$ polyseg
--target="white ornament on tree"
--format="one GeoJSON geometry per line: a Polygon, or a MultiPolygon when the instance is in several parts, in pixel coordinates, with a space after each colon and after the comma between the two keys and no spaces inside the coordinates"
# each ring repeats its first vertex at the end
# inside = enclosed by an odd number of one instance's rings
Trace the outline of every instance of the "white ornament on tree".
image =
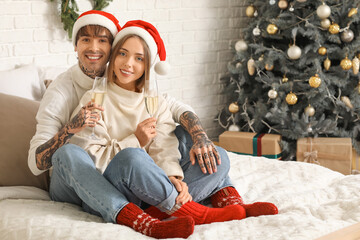
{"type": "Polygon", "coordinates": [[[236,42],[235,46],[235,50],[238,51],[245,51],[249,48],[248,47],[247,43],[243,40],[240,40],[236,42]]]}
{"type": "Polygon", "coordinates": [[[268,97],[271,99],[275,99],[278,95],[277,91],[274,89],[272,89],[268,91],[268,97]]]}
{"type": "Polygon", "coordinates": [[[231,124],[228,129],[228,131],[240,131],[240,127],[238,125],[232,124],[231,124]]]}
{"type": "Polygon", "coordinates": [[[295,45],[290,46],[288,50],[287,49],[287,54],[290,59],[296,60],[300,58],[301,56],[302,51],[301,51],[300,47],[299,47],[294,44],[295,45]]]}
{"type": "Polygon", "coordinates": [[[327,30],[331,24],[330,20],[327,18],[323,19],[321,22],[321,26],[322,28],[327,30]]]}
{"type": "Polygon", "coordinates": [[[323,2],[323,4],[318,7],[316,12],[319,18],[324,19],[328,18],[331,14],[331,8],[323,2]]]}
{"type": "Polygon", "coordinates": [[[261,31],[259,27],[257,25],[253,30],[253,35],[255,36],[259,36],[261,33],[261,31]]]}

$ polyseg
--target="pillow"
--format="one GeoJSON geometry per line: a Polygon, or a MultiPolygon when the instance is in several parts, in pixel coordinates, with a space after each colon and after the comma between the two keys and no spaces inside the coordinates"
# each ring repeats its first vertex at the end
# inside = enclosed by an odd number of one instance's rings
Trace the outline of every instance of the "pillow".
{"type": "Polygon", "coordinates": [[[39,102],[15,96],[0,93],[0,101],[2,104],[0,111],[1,120],[0,129],[0,186],[32,186],[47,190],[49,186],[49,178],[48,171],[38,176],[33,175],[28,166],[27,160],[31,137],[32,138],[35,133],[36,127],[36,122],[35,117],[39,106],[39,102]]]}
{"type": "Polygon", "coordinates": [[[43,82],[39,78],[38,70],[35,65],[31,64],[19,68],[6,71],[0,71],[0,92],[10,95],[13,95],[29,99],[34,100],[40,101],[45,91],[45,86],[43,82]]]}

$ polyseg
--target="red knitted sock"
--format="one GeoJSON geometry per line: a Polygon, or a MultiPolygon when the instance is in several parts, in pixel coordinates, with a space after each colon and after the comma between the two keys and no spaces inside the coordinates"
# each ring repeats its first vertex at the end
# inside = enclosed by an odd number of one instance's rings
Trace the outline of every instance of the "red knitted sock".
{"type": "Polygon", "coordinates": [[[139,207],[132,203],[129,203],[120,211],[116,218],[116,221],[118,224],[125,225],[132,228],[136,231],[148,236],[160,239],[163,238],[187,238],[193,233],[194,229],[194,220],[190,216],[186,216],[167,221],[161,222],[160,220],[153,218],[148,214],[142,211],[139,207]]]}
{"type": "Polygon", "coordinates": [[[157,208],[157,207],[151,206],[150,207],[144,210],[144,212],[148,214],[152,217],[156,218],[160,220],[162,220],[170,217],[171,216],[166,213],[161,211],[157,208]]]}
{"type": "Polygon", "coordinates": [[[214,208],[215,207],[220,208],[231,205],[240,205],[244,207],[245,208],[247,217],[253,216],[268,215],[274,215],[278,213],[278,209],[277,208],[274,204],[266,202],[256,202],[252,204],[244,204],[242,199],[241,197],[235,188],[231,187],[227,187],[223,189],[222,189],[211,196],[211,202],[214,208]]]}
{"type": "Polygon", "coordinates": [[[195,225],[206,224],[214,222],[221,222],[234,220],[238,220],[242,219],[246,217],[246,213],[244,208],[239,205],[235,205],[227,206],[223,208],[210,208],[202,205],[198,203],[192,201],[185,204],[180,207],[176,210],[171,215],[176,217],[185,216],[191,216],[195,221],[195,225]]]}

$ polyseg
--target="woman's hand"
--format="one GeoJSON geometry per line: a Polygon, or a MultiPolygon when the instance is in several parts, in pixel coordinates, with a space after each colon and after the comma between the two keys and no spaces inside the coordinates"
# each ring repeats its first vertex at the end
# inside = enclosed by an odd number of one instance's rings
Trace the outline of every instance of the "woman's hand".
{"type": "Polygon", "coordinates": [[[179,193],[178,197],[176,199],[176,204],[180,204],[179,203],[182,205],[186,204],[188,202],[192,201],[192,197],[188,191],[188,187],[186,183],[179,179],[178,179],[174,176],[170,176],[169,178],[171,182],[172,182],[176,189],[179,193]]]}
{"type": "Polygon", "coordinates": [[[96,123],[100,120],[100,111],[105,111],[104,110],[104,109],[98,105],[90,101],[86,104],[88,105],[83,106],[79,111],[70,121],[66,126],[67,131],[72,134],[78,133],[86,127],[95,127],[96,123]]]}
{"type": "Polygon", "coordinates": [[[141,147],[143,147],[149,143],[156,135],[156,118],[152,117],[153,118],[149,118],[138,124],[137,128],[135,132],[135,136],[136,136],[139,142],[141,147]]]}

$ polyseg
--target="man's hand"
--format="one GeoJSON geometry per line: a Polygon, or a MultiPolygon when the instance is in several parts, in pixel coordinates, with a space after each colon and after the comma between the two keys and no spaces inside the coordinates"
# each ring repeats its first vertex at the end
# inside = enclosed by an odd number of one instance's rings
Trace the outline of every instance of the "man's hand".
{"type": "Polygon", "coordinates": [[[215,146],[212,141],[208,139],[209,138],[205,135],[198,135],[190,151],[190,160],[193,166],[195,163],[197,158],[200,167],[203,173],[205,174],[208,172],[210,174],[217,172],[217,164],[221,165],[221,159],[219,154],[215,146]]]}
{"type": "Polygon", "coordinates": [[[100,120],[100,111],[104,111],[104,109],[100,106],[90,101],[86,104],[88,105],[83,106],[79,111],[71,120],[66,126],[67,131],[71,134],[75,134],[79,132],[85,128],[86,127],[95,127],[96,123],[100,120]]]}
{"type": "Polygon", "coordinates": [[[183,113],[180,117],[180,121],[181,125],[190,135],[193,141],[193,145],[190,151],[190,160],[193,166],[197,160],[202,171],[205,175],[208,171],[210,175],[211,174],[217,171],[217,164],[220,165],[221,163],[221,159],[219,154],[213,142],[209,139],[202,126],[199,119],[194,112],[187,112],[183,113]]]}
{"type": "Polygon", "coordinates": [[[151,141],[156,135],[156,118],[152,117],[152,118],[145,119],[143,122],[139,123],[135,132],[135,136],[136,136],[139,142],[141,147],[143,147],[151,141]]]}
{"type": "Polygon", "coordinates": [[[176,199],[176,204],[180,204],[179,203],[182,205],[186,204],[188,202],[192,201],[192,197],[188,191],[188,187],[186,183],[181,180],[180,180],[173,176],[170,176],[169,178],[171,182],[172,182],[176,189],[179,193],[178,197],[176,199]]]}

